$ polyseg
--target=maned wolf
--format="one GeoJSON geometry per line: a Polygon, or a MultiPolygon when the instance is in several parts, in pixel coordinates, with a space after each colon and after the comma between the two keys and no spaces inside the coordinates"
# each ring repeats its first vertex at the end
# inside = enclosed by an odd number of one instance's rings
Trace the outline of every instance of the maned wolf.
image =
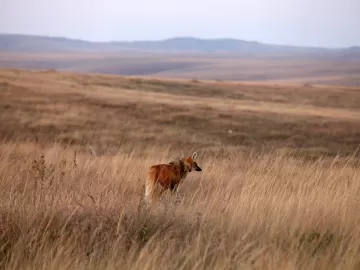
{"type": "Polygon", "coordinates": [[[148,175],[145,186],[145,200],[147,204],[151,204],[153,199],[161,195],[164,191],[170,189],[173,195],[177,190],[179,183],[186,177],[187,173],[193,169],[196,171],[203,171],[194,160],[197,154],[195,151],[190,157],[182,158],[177,161],[173,161],[167,164],[160,164],[154,165],[149,168],[148,175]]]}

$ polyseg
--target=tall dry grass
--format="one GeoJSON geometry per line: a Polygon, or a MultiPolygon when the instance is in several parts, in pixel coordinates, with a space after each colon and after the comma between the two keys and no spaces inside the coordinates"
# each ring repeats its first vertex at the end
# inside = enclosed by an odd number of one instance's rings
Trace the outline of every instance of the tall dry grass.
{"type": "Polygon", "coordinates": [[[314,162],[289,157],[285,152],[241,153],[227,149],[199,151],[197,161],[203,169],[202,173],[192,172],[179,188],[180,201],[166,195],[151,209],[146,208],[142,200],[146,168],[151,164],[170,161],[174,156],[170,148],[166,149],[157,146],[127,155],[123,154],[98,156],[54,144],[41,150],[35,143],[4,143],[0,144],[0,264],[2,269],[358,269],[360,265],[360,252],[359,170],[354,159],[327,162],[321,159],[314,162]]]}

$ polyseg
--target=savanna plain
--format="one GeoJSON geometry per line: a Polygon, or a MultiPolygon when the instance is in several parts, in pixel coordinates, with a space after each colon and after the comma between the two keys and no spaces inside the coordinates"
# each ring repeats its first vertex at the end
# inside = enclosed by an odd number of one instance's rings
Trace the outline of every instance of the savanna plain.
{"type": "Polygon", "coordinates": [[[224,82],[220,80],[172,79],[74,73],[42,70],[1,69],[0,77],[0,268],[5,269],[360,269],[360,233],[360,176],[358,147],[360,143],[360,89],[353,87],[325,86],[306,84],[224,82]],[[179,187],[179,196],[163,195],[151,208],[145,205],[143,199],[147,169],[152,164],[165,163],[196,151],[201,172],[191,172],[179,187]]]}

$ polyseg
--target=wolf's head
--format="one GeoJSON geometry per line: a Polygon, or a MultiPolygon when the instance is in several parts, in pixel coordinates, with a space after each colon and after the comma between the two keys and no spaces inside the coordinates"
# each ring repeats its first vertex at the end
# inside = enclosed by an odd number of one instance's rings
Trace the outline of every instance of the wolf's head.
{"type": "Polygon", "coordinates": [[[195,160],[195,158],[197,155],[197,154],[195,151],[192,155],[187,157],[183,159],[184,163],[185,166],[187,171],[189,172],[193,169],[196,171],[202,171],[202,170],[199,166],[195,160]]]}

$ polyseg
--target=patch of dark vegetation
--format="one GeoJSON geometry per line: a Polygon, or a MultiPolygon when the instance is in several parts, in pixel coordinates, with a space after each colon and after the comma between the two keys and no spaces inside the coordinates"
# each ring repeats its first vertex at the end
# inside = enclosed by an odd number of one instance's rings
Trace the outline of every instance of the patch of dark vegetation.
{"type": "Polygon", "coordinates": [[[0,82],[0,91],[2,91],[2,93],[0,93],[0,96],[6,94],[16,94],[20,95],[25,94],[32,92],[31,89],[6,81],[2,81],[4,82],[0,82]],[[10,92],[11,90],[11,93],[10,92]]]}
{"type": "Polygon", "coordinates": [[[220,112],[218,116],[220,117],[218,118],[231,119],[233,116],[231,114],[221,113],[220,112]]]}
{"type": "Polygon", "coordinates": [[[89,85],[98,85],[106,87],[124,89],[130,89],[136,91],[148,91],[158,93],[168,93],[176,95],[184,95],[202,97],[216,97],[238,99],[247,99],[246,95],[238,91],[231,90],[227,91],[215,85],[200,84],[199,81],[192,81],[188,83],[166,81],[154,79],[146,79],[132,78],[130,79],[125,79],[121,81],[114,82],[106,81],[87,81],[86,84],[89,85]]]}
{"type": "Polygon", "coordinates": [[[199,128],[201,127],[205,127],[209,124],[208,119],[187,114],[179,115],[179,114],[172,117],[172,121],[176,124],[175,125],[179,124],[182,125],[189,125],[189,127],[193,127],[192,126],[199,128]]]}
{"type": "Polygon", "coordinates": [[[200,63],[184,62],[163,62],[158,60],[150,61],[138,61],[134,59],[131,62],[120,64],[116,62],[111,65],[109,63],[107,67],[101,67],[99,68],[95,67],[91,68],[91,73],[114,74],[120,74],[126,76],[138,76],[154,74],[162,72],[168,72],[185,69],[202,66],[200,63]]]}
{"type": "Polygon", "coordinates": [[[333,233],[327,232],[326,232],[322,234],[318,232],[314,231],[313,232],[307,233],[302,234],[302,235],[299,241],[299,249],[301,249],[305,251],[305,252],[309,252],[311,256],[314,256],[326,251],[326,249],[327,249],[334,246],[333,244],[336,240],[333,233]]]}

